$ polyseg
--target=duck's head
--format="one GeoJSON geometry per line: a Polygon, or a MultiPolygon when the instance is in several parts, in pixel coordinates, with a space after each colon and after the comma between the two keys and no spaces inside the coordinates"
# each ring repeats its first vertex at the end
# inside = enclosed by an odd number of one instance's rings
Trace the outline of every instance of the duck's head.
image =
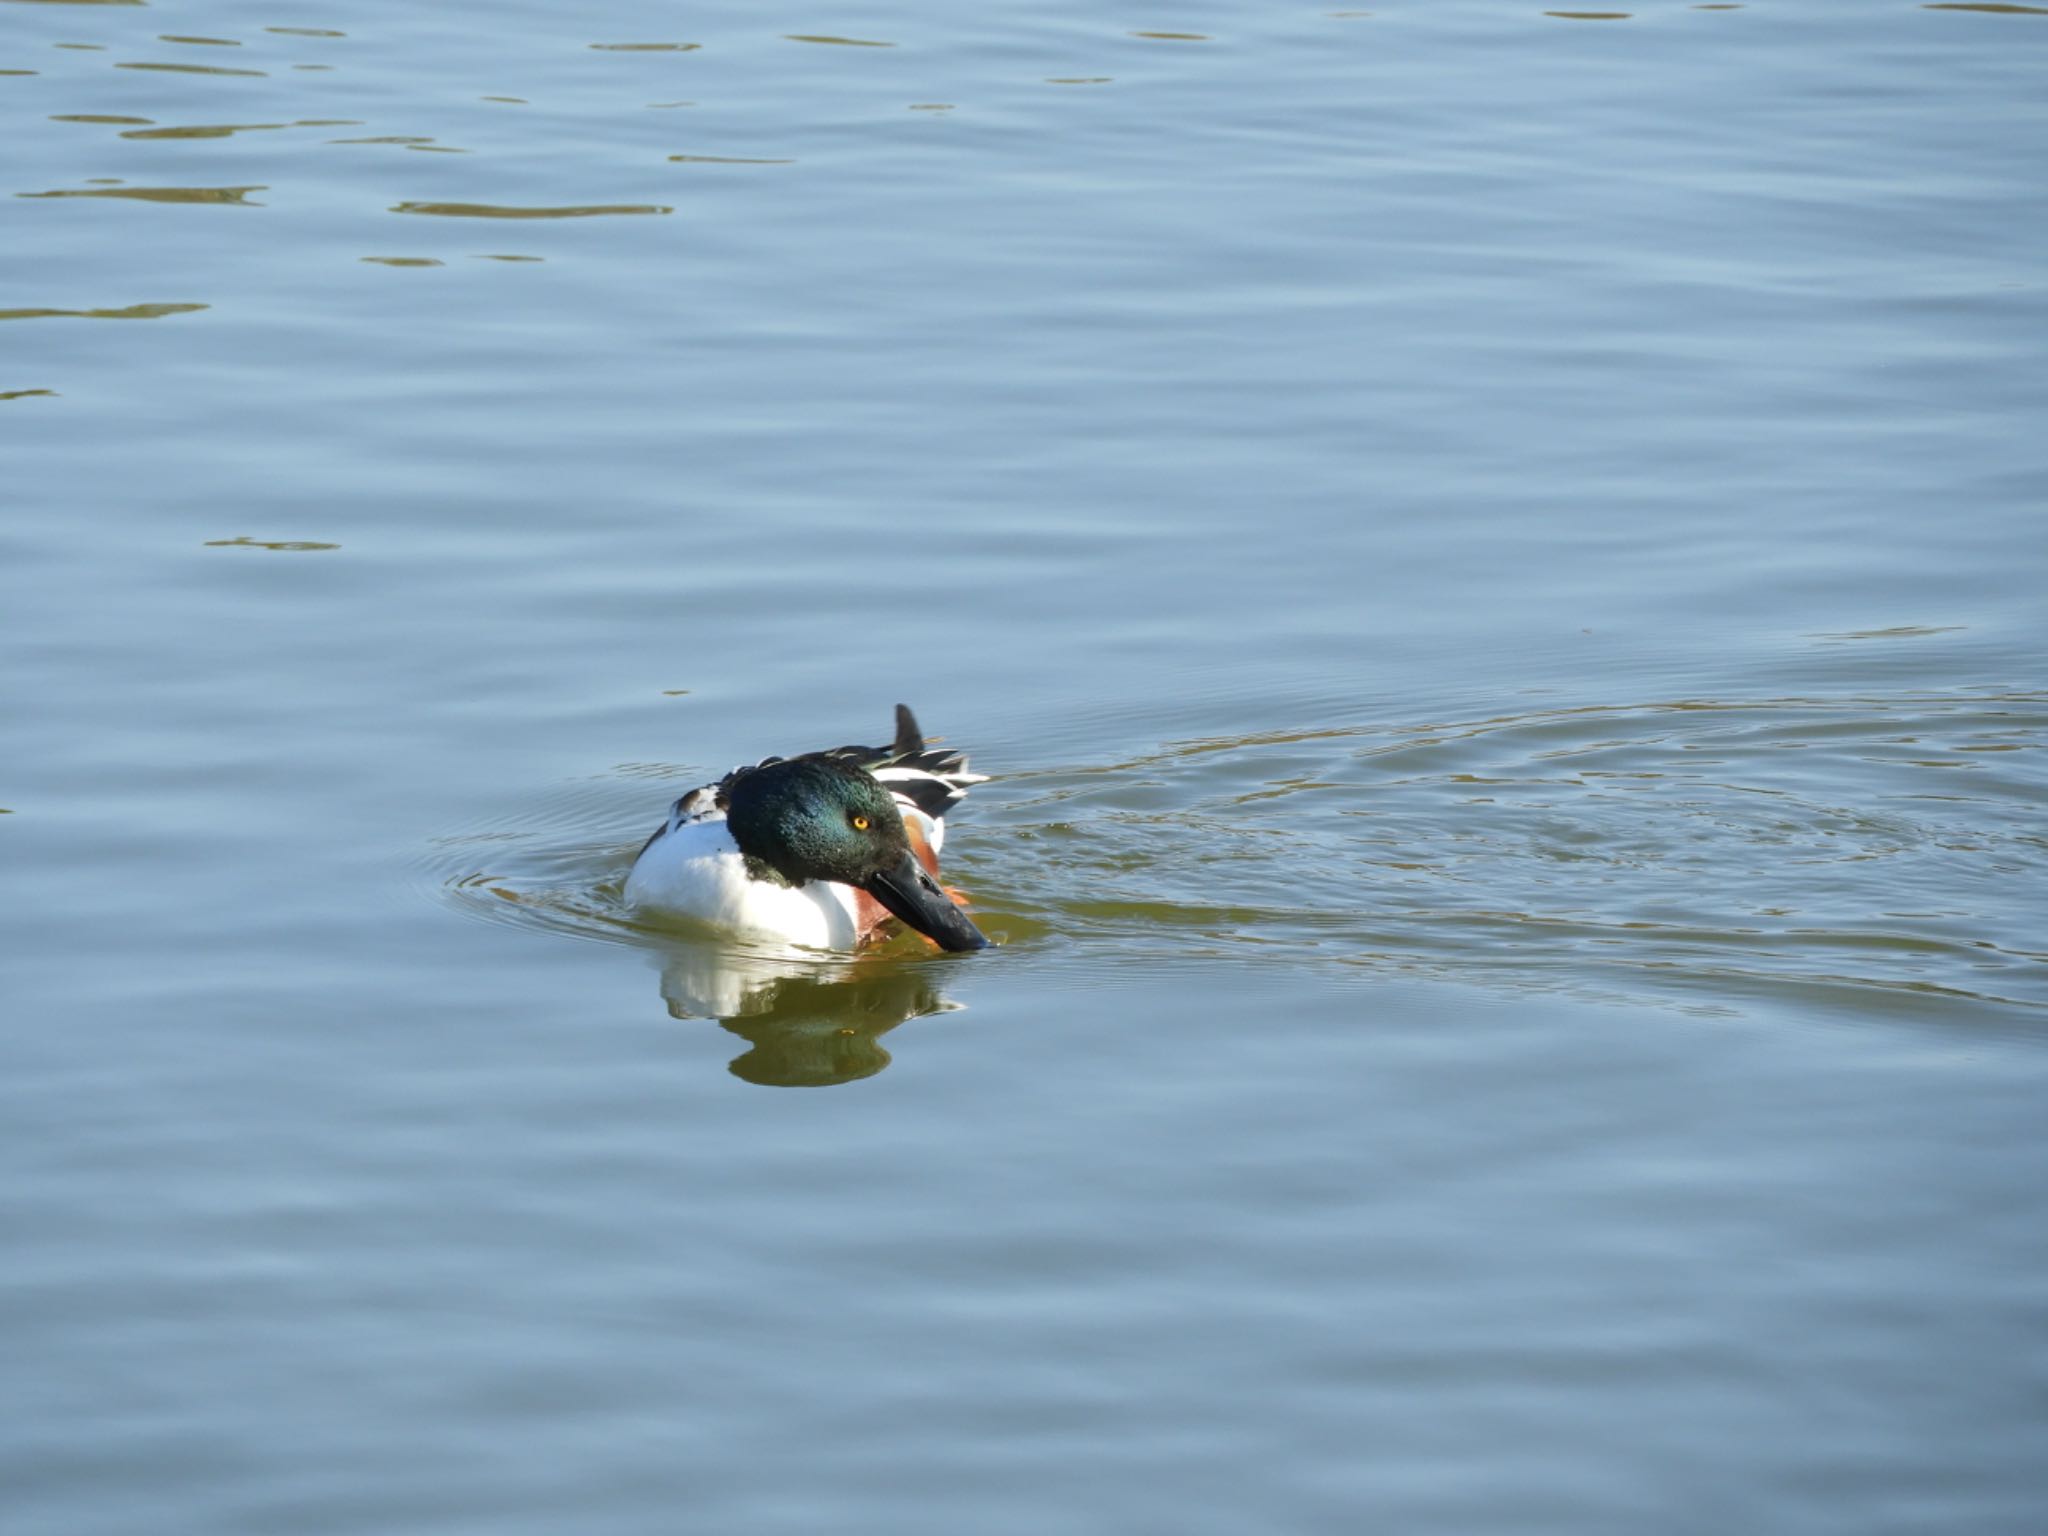
{"type": "Polygon", "coordinates": [[[747,860],[794,886],[822,879],[864,890],[893,915],[950,951],[985,948],[989,942],[919,863],[892,795],[866,771],[827,757],[809,756],[758,766],[735,779],[727,793],[728,829],[747,860]]]}

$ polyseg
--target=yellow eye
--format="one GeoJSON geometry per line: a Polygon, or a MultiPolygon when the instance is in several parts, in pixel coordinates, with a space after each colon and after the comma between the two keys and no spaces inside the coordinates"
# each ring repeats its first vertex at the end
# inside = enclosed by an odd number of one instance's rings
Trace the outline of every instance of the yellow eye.
{"type": "Polygon", "coordinates": [[[851,817],[851,825],[857,830],[866,831],[870,824],[869,820],[865,815],[856,814],[851,817]]]}

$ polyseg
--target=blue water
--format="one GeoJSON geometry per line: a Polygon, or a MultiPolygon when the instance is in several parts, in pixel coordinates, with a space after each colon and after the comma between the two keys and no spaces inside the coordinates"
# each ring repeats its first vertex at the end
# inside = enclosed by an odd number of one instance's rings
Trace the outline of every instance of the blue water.
{"type": "Polygon", "coordinates": [[[1096,1531],[2034,1532],[2046,1518],[2048,996],[2048,460],[2041,196],[2048,16],[2027,7],[1663,6],[1599,20],[1502,5],[799,10],[0,3],[0,645],[0,1234],[0,1503],[10,1532],[1096,1531]],[[629,857],[675,793],[761,755],[884,737],[899,698],[985,772],[945,851],[996,951],[795,961],[635,924],[618,899],[629,857]]]}

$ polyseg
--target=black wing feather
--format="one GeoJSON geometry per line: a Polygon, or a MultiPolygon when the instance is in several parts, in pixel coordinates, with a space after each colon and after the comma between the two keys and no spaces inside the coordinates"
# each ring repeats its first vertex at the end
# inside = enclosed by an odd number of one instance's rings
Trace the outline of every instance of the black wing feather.
{"type": "MultiPolygon", "coordinates": [[[[959,751],[930,749],[910,707],[899,703],[895,710],[895,737],[889,747],[846,745],[803,755],[833,759],[871,773],[879,769],[896,768],[910,769],[919,777],[889,779],[885,782],[892,793],[907,800],[932,819],[939,819],[965,798],[968,786],[986,777],[969,772],[967,755],[959,751]]],[[[715,802],[721,809],[728,806],[731,787],[754,769],[786,761],[782,756],[771,756],[756,764],[733,768],[717,785],[715,802]]]]}

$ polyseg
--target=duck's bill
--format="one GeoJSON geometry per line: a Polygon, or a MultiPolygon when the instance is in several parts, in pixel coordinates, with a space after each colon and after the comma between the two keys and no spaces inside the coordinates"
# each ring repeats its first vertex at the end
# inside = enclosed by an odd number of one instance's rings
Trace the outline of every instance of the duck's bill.
{"type": "Polygon", "coordinates": [[[896,865],[871,877],[862,887],[893,915],[949,951],[966,951],[988,947],[989,941],[908,851],[896,865]]]}

